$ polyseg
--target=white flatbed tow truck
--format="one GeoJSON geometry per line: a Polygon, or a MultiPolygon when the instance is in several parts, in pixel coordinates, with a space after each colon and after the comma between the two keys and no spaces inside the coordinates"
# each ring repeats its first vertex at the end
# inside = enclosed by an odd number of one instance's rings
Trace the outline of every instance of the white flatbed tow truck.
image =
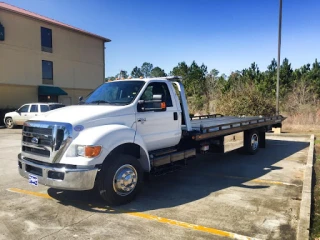
{"type": "Polygon", "coordinates": [[[186,96],[182,82],[179,77],[165,77],[163,78],[133,79],[119,80],[102,84],[79,104],[51,111],[44,115],[36,117],[26,122],[23,127],[21,152],[18,156],[18,166],[20,175],[28,179],[30,184],[35,185],[42,184],[53,188],[71,190],[91,190],[96,184],[103,199],[110,205],[119,205],[132,201],[141,187],[145,174],[161,174],[183,165],[190,159],[200,154],[210,151],[226,152],[239,148],[249,154],[255,154],[259,148],[265,148],[265,133],[273,127],[280,127],[285,118],[281,116],[261,117],[227,117],[217,114],[190,118],[186,96]]]}

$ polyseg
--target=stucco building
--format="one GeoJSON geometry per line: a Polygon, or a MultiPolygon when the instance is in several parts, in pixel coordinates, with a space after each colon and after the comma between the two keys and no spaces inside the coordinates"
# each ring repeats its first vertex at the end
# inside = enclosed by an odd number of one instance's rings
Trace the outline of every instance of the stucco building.
{"type": "Polygon", "coordinates": [[[96,35],[43,16],[25,10],[2,2],[0,2],[0,108],[9,107],[17,107],[24,103],[31,102],[60,102],[66,104],[77,104],[79,96],[85,96],[98,86],[104,82],[105,72],[105,56],[104,52],[105,46],[105,42],[111,42],[107,38],[96,35]]]}

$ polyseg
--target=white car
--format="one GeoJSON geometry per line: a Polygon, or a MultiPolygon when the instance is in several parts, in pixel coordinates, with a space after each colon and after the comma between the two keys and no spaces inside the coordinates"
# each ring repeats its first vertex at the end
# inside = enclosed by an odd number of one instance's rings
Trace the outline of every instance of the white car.
{"type": "Polygon", "coordinates": [[[58,103],[30,103],[22,105],[17,111],[6,113],[4,118],[4,122],[7,128],[12,129],[14,126],[19,125],[23,125],[25,121],[26,121],[36,116],[39,116],[46,112],[62,107],[66,106],[65,105],[58,103]]]}

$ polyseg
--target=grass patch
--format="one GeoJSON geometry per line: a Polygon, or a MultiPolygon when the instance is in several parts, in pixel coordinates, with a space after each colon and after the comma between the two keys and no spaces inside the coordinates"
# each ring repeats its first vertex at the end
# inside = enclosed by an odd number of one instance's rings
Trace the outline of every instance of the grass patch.
{"type": "Polygon", "coordinates": [[[310,228],[311,234],[311,239],[319,239],[320,237],[320,135],[318,135],[316,140],[315,143],[315,147],[316,161],[314,165],[313,187],[312,211],[311,218],[311,230],[310,228]]]}

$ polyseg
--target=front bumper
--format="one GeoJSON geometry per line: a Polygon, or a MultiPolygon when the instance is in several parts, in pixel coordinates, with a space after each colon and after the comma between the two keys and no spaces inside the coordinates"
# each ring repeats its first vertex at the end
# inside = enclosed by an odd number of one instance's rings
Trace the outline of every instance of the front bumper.
{"type": "Polygon", "coordinates": [[[89,190],[93,188],[98,170],[98,168],[78,169],[69,169],[64,167],[58,168],[40,164],[32,162],[22,158],[19,153],[18,158],[19,165],[18,163],[19,172],[22,177],[29,178],[29,175],[37,176],[38,180],[38,183],[54,188],[58,189],[71,190],[89,190]],[[63,179],[56,179],[57,176],[63,179]]]}

